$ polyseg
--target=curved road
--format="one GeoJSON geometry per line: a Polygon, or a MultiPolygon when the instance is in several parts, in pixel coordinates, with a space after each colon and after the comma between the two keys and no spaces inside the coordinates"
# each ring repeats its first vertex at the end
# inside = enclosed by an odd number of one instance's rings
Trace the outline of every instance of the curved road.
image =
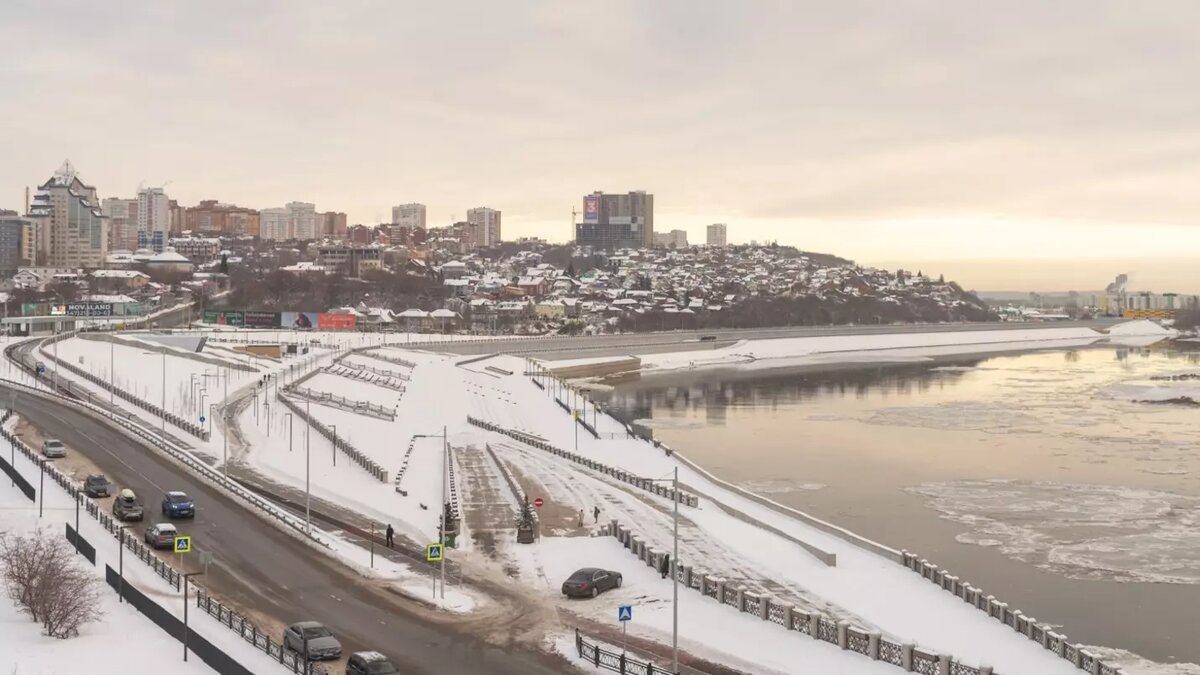
{"type": "MultiPolygon", "coordinates": [[[[451,626],[437,626],[415,614],[411,603],[394,598],[328,557],[248,512],[246,508],[142,443],[69,406],[16,391],[15,411],[24,419],[84,454],[119,486],[133,488],[147,504],[148,511],[155,515],[158,496],[168,489],[186,490],[197,502],[197,519],[179,525],[182,532],[195,536],[198,549],[212,551],[214,558],[205,582],[209,589],[256,613],[289,621],[315,619],[326,623],[349,651],[375,649],[388,655],[404,674],[472,675],[486,672],[504,675],[548,675],[568,669],[559,657],[494,647],[451,626]]],[[[12,391],[0,382],[0,396],[7,399],[12,391]]]]}

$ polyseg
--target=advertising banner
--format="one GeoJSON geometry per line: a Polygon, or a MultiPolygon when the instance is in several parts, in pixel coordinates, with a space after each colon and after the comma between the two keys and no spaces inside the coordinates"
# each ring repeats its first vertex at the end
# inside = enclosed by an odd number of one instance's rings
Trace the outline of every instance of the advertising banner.
{"type": "Polygon", "coordinates": [[[323,330],[336,330],[355,329],[357,316],[351,314],[335,314],[323,313],[319,315],[318,327],[323,330]]]}
{"type": "Polygon", "coordinates": [[[319,324],[319,317],[318,313],[312,312],[282,312],[281,315],[280,327],[287,329],[316,329],[319,324]]]}
{"type": "Polygon", "coordinates": [[[206,310],[206,321],[218,325],[236,327],[242,327],[244,324],[244,313],[240,311],[217,311],[212,321],[208,321],[208,313],[206,310]]]}
{"type": "Polygon", "coordinates": [[[586,195],[584,199],[583,218],[584,222],[597,222],[599,218],[600,203],[599,202],[600,197],[597,195],[586,195]]]}
{"type": "Polygon", "coordinates": [[[113,312],[113,304],[102,302],[78,302],[66,304],[66,315],[74,317],[103,317],[112,316],[113,312]]]}
{"type": "Polygon", "coordinates": [[[245,311],[243,319],[245,328],[280,328],[280,313],[275,312],[257,311],[245,311]]]}

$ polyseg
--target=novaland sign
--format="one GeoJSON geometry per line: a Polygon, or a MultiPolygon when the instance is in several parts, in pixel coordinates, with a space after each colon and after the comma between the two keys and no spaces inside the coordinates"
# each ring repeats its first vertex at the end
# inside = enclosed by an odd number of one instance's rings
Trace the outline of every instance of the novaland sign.
{"type": "Polygon", "coordinates": [[[51,310],[51,314],[63,315],[73,317],[105,317],[113,315],[113,303],[109,302],[76,302],[63,305],[52,306],[51,310]]]}

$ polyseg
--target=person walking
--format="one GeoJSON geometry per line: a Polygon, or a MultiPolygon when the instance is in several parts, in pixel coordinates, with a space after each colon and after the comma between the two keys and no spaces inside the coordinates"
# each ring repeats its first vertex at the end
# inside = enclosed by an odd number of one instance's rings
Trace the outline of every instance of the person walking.
{"type": "Polygon", "coordinates": [[[664,553],[661,561],[660,570],[661,576],[664,580],[669,573],[671,568],[670,563],[670,558],[669,554],[664,553]]]}
{"type": "Polygon", "coordinates": [[[598,524],[598,518],[600,514],[601,511],[599,505],[595,506],[593,511],[594,519],[594,523],[598,524]]]}
{"type": "Polygon", "coordinates": [[[387,526],[385,534],[386,540],[386,544],[389,549],[393,548],[394,542],[394,530],[390,522],[387,526]]]}
{"type": "Polygon", "coordinates": [[[578,513],[578,517],[577,526],[582,528],[584,524],[583,522],[584,518],[584,512],[581,508],[578,513]]]}

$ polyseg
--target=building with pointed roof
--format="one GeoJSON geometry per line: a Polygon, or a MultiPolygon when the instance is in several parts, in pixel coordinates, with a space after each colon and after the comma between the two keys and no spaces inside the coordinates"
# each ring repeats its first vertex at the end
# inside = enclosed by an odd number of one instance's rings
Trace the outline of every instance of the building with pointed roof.
{"type": "Polygon", "coordinates": [[[109,244],[108,219],[101,211],[101,204],[95,188],[82,182],[69,161],[65,161],[48,181],[40,185],[31,203],[29,217],[35,223],[38,243],[37,257],[39,262],[54,267],[78,267],[94,269],[104,266],[109,244]]]}

